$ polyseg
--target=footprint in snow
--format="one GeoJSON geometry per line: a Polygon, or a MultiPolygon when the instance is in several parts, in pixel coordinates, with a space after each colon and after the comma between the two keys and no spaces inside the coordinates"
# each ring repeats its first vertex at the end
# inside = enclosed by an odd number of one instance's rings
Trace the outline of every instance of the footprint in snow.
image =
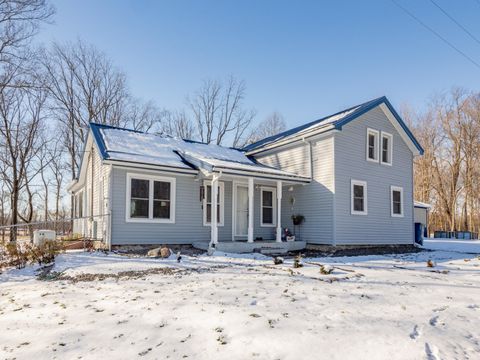
{"type": "Polygon", "coordinates": [[[439,316],[435,316],[433,317],[429,320],[429,324],[432,326],[436,326],[438,321],[439,316]]]}
{"type": "Polygon", "coordinates": [[[415,325],[411,333],[410,332],[410,337],[412,340],[416,340],[420,335],[420,332],[418,326],[419,325],[415,325]]]}
{"type": "Polygon", "coordinates": [[[425,343],[425,353],[427,360],[439,360],[438,349],[437,347],[433,345],[429,345],[428,343],[425,343]]]}

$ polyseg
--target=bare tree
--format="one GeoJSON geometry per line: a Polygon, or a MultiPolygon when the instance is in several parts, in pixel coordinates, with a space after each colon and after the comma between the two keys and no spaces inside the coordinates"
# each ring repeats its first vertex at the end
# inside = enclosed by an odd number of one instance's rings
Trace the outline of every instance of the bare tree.
{"type": "MultiPolygon", "coordinates": [[[[38,31],[39,27],[42,23],[50,20],[55,11],[53,7],[45,0],[0,0],[0,64],[3,66],[18,65],[20,60],[29,41],[38,31]]],[[[18,86],[18,83],[7,82],[0,85],[18,86]]]]}
{"type": "MultiPolygon", "coordinates": [[[[11,195],[10,202],[11,225],[17,224],[20,213],[19,203],[21,191],[25,189],[28,196],[30,215],[24,219],[29,218],[33,213],[32,201],[33,195],[29,186],[31,181],[39,172],[32,171],[39,148],[39,134],[43,118],[43,106],[45,102],[44,92],[21,88],[5,88],[0,93],[0,159],[1,165],[0,174],[11,195]]],[[[16,230],[13,226],[10,233],[10,241],[16,241],[16,230]]]]}
{"type": "Polygon", "coordinates": [[[44,52],[42,60],[43,69],[45,73],[47,87],[49,91],[50,106],[53,114],[62,126],[65,138],[65,145],[70,155],[70,169],[72,178],[75,178],[81,155],[81,148],[85,140],[89,122],[96,122],[104,124],[120,125],[125,122],[123,118],[128,94],[126,86],[125,75],[121,72],[115,69],[110,60],[102,53],[93,47],[79,41],[73,44],[53,44],[52,49],[44,52]]]}
{"type": "Polygon", "coordinates": [[[251,123],[255,115],[255,110],[246,110],[243,103],[246,89],[244,81],[240,81],[232,76],[223,82],[215,80],[208,80],[204,81],[200,89],[191,97],[187,98],[191,110],[194,118],[198,135],[201,141],[207,143],[214,143],[220,145],[224,144],[231,135],[230,141],[233,146],[237,146],[242,140],[245,132],[251,123]]]}
{"type": "Polygon", "coordinates": [[[193,139],[195,135],[195,127],[189,119],[184,111],[177,111],[173,112],[167,111],[165,114],[165,119],[162,130],[162,133],[166,134],[183,139],[193,139]]]}
{"type": "Polygon", "coordinates": [[[253,143],[270,136],[275,135],[286,130],[286,123],[284,118],[279,112],[274,112],[261,122],[252,130],[250,134],[246,140],[246,143],[253,143]]]}

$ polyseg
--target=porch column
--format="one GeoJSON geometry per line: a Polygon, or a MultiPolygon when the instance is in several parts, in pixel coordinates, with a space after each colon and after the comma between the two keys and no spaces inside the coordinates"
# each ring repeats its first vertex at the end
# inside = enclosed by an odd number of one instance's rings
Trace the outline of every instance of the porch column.
{"type": "Polygon", "coordinates": [[[215,244],[215,246],[218,242],[218,238],[217,215],[218,193],[218,178],[217,176],[213,176],[211,184],[211,244],[215,244]]]}
{"type": "Polygon", "coordinates": [[[277,192],[276,190],[277,196],[277,223],[276,238],[276,242],[281,242],[282,240],[282,235],[281,214],[281,210],[282,190],[282,181],[277,181],[277,192]]]}
{"type": "Polygon", "coordinates": [[[254,237],[254,179],[250,177],[249,179],[248,177],[248,241],[249,243],[253,243],[254,237]]]}

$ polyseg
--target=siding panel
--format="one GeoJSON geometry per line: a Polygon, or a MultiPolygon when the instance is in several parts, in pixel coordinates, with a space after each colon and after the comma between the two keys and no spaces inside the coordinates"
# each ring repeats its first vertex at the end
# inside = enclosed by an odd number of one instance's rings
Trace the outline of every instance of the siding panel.
{"type": "Polygon", "coordinates": [[[413,155],[396,130],[380,108],[376,108],[345,126],[342,131],[336,134],[335,146],[336,192],[336,234],[337,244],[408,244],[413,242],[413,155]],[[388,132],[393,135],[393,161],[392,166],[382,165],[378,163],[373,163],[366,160],[366,136],[367,128],[388,132]],[[368,194],[368,215],[351,215],[350,191],[351,179],[366,181],[368,194]],[[404,209],[404,218],[391,217],[390,204],[390,185],[403,187],[404,209]]]}

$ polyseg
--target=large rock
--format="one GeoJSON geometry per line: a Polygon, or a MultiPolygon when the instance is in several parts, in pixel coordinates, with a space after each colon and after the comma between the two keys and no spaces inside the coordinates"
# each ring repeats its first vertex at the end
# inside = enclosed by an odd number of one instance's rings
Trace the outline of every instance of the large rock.
{"type": "Polygon", "coordinates": [[[158,247],[159,248],[155,248],[148,251],[147,256],[150,257],[158,257],[162,254],[161,253],[162,248],[158,247]]]}
{"type": "Polygon", "coordinates": [[[171,255],[171,251],[168,247],[164,246],[162,248],[161,246],[160,252],[160,256],[163,258],[167,258],[171,255]]]}

